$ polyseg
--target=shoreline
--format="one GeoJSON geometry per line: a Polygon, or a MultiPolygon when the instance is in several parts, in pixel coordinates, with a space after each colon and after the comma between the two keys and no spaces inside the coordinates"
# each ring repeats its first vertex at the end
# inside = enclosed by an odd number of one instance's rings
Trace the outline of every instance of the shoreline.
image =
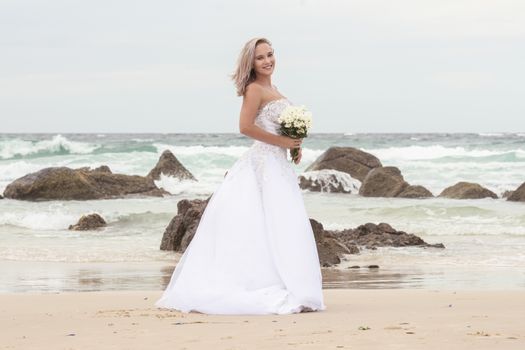
{"type": "Polygon", "coordinates": [[[525,341],[523,318],[525,311],[525,291],[487,291],[483,290],[459,291],[399,289],[366,290],[331,289],[323,291],[327,307],[325,311],[285,315],[211,315],[156,309],[153,303],[161,296],[161,291],[38,293],[0,294],[0,326],[2,330],[0,349],[175,349],[271,349],[308,347],[314,349],[419,349],[442,349],[444,345],[451,349],[522,349],[525,341]]]}
{"type": "MultiPolygon", "coordinates": [[[[347,261],[342,261],[341,266],[329,267],[321,267],[323,278],[323,289],[373,290],[388,289],[400,289],[409,290],[413,289],[464,290],[498,290],[525,291],[525,270],[521,267],[495,266],[486,266],[432,265],[425,263],[406,265],[397,265],[387,261],[378,261],[372,256],[349,255],[347,261]],[[368,266],[379,263],[379,268],[369,268],[368,266]],[[358,264],[361,268],[350,268],[358,264]]],[[[159,290],[165,290],[177,262],[168,261],[146,262],[36,262],[0,261],[0,270],[6,271],[0,278],[0,294],[11,294],[89,292],[159,290]]]]}

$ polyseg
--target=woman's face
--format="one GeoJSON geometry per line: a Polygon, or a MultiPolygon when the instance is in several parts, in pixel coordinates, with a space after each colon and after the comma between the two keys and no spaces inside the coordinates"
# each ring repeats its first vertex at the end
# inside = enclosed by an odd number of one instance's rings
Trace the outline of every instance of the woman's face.
{"type": "Polygon", "coordinates": [[[254,69],[257,75],[263,75],[269,75],[268,76],[272,74],[275,66],[275,59],[272,47],[266,43],[261,43],[256,46],[255,50],[254,69]]]}

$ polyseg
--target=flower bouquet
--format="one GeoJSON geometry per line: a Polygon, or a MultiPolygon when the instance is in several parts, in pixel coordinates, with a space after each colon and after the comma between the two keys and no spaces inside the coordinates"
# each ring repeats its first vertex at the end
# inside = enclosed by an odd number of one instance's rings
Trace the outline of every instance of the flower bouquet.
{"type": "MultiPolygon", "coordinates": [[[[280,130],[280,134],[295,138],[303,138],[307,137],[308,131],[311,127],[312,121],[312,117],[311,112],[308,111],[305,106],[287,106],[282,112],[278,118],[277,122],[281,125],[280,130]]],[[[299,148],[292,148],[290,152],[292,157],[292,162],[294,162],[299,153],[299,148]]]]}

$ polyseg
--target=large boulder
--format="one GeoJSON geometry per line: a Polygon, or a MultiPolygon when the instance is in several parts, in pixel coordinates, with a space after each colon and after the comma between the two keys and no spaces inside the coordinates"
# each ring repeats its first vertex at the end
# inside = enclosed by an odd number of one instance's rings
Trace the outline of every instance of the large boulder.
{"type": "Polygon", "coordinates": [[[161,250],[167,250],[179,252],[184,252],[194,236],[202,215],[211,196],[204,200],[198,199],[190,200],[186,199],[180,200],[177,204],[177,214],[172,219],[164,231],[160,247],[161,250]]]}
{"type": "Polygon", "coordinates": [[[103,227],[107,225],[105,220],[98,214],[94,213],[95,214],[83,215],[76,224],[72,225],[69,226],[69,230],[83,231],[86,230],[94,230],[103,227]]]}
{"type": "Polygon", "coordinates": [[[331,147],[322,154],[309,166],[304,171],[310,171],[326,169],[331,169],[347,173],[353,178],[362,182],[371,169],[382,166],[382,165],[379,159],[373,155],[353,147],[331,147]]]}
{"type": "Polygon", "coordinates": [[[300,188],[309,190],[313,192],[322,192],[345,193],[358,193],[361,182],[353,178],[347,173],[329,169],[325,169],[321,170],[304,172],[298,176],[300,188]]]}
{"type": "Polygon", "coordinates": [[[439,194],[439,197],[443,197],[455,199],[478,199],[490,197],[495,199],[498,198],[497,194],[487,189],[476,183],[464,182],[459,182],[454,185],[446,188],[439,194]]]}
{"type": "Polygon", "coordinates": [[[181,180],[192,180],[196,181],[196,179],[178,160],[171,151],[165,150],[160,157],[157,163],[153,169],[148,173],[147,177],[151,178],[155,180],[159,180],[161,174],[168,176],[174,177],[181,180]]]}
{"type": "Polygon", "coordinates": [[[396,197],[403,198],[425,198],[434,197],[432,193],[429,190],[422,186],[418,185],[408,185],[403,191],[399,193],[396,197]]]}
{"type": "MultiPolygon", "coordinates": [[[[320,265],[326,267],[339,264],[345,254],[356,254],[360,251],[358,246],[364,246],[371,249],[381,246],[393,246],[397,247],[412,246],[445,248],[442,244],[429,244],[415,235],[393,229],[390,225],[383,223],[379,224],[367,223],[356,228],[339,231],[333,231],[325,230],[322,224],[315,220],[310,218],[312,228],[318,251],[320,265]]],[[[196,199],[192,200],[183,199],[177,203],[177,214],[170,222],[163,235],[160,247],[161,250],[170,250],[183,253],[193,238],[203,213],[208,202],[211,197],[205,200],[196,199]]]]}
{"type": "Polygon", "coordinates": [[[354,244],[348,241],[348,244],[344,244],[338,240],[336,236],[331,231],[326,231],[321,223],[315,220],[310,218],[310,220],[316,243],[318,252],[320,265],[323,267],[327,267],[339,264],[343,255],[346,254],[355,254],[359,253],[359,248],[354,244]]]}
{"type": "Polygon", "coordinates": [[[409,185],[404,179],[398,167],[388,166],[386,167],[380,167],[372,169],[364,179],[359,191],[359,194],[366,197],[396,197],[406,189],[409,185]]]}
{"type": "Polygon", "coordinates": [[[512,201],[518,201],[525,202],[525,182],[522,184],[508,196],[507,200],[512,201]]]}
{"type": "Polygon", "coordinates": [[[113,174],[107,166],[91,170],[87,168],[73,169],[65,167],[49,167],[22,177],[14,181],[6,187],[3,195],[7,198],[26,200],[83,200],[117,198],[132,195],[155,196],[162,196],[168,193],[156,187],[151,178],[135,175],[113,174]]]}

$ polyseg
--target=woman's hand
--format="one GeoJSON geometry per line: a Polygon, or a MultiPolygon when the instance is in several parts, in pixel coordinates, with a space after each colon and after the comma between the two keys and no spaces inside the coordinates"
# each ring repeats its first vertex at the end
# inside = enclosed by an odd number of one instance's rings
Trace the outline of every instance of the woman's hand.
{"type": "Polygon", "coordinates": [[[302,156],[302,148],[299,148],[298,154],[296,159],[294,161],[295,164],[299,164],[301,160],[302,156]]]}
{"type": "Polygon", "coordinates": [[[281,142],[280,146],[284,148],[292,149],[293,148],[300,148],[302,143],[302,139],[301,138],[297,139],[282,135],[280,137],[281,142]]]}

